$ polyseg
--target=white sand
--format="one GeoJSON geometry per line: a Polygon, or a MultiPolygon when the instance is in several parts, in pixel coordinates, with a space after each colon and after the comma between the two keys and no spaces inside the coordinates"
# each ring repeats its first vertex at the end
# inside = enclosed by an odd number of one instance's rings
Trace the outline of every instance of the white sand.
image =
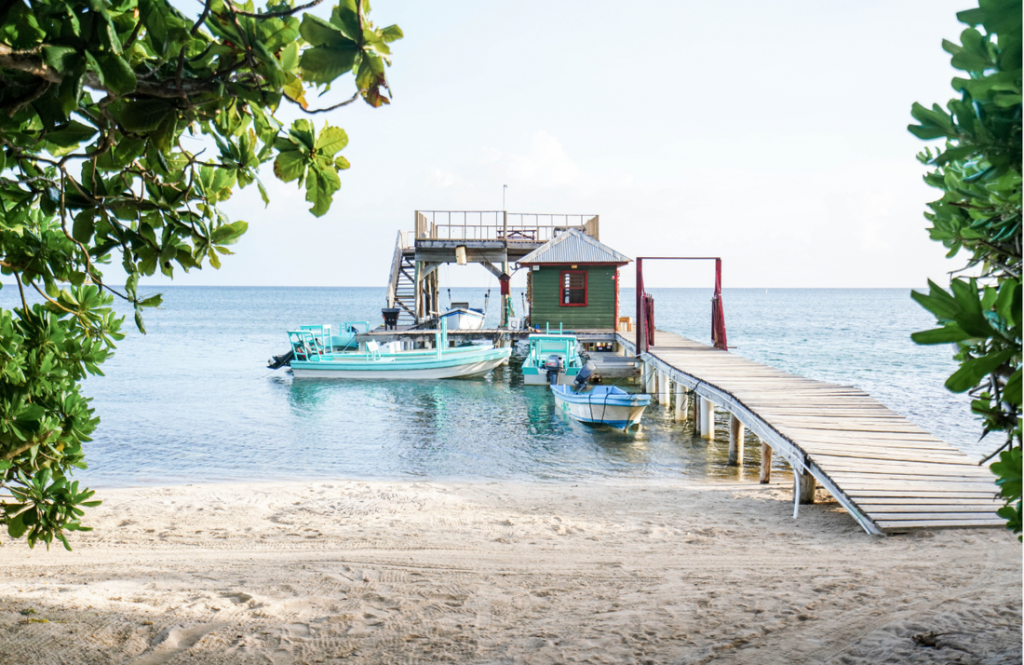
{"type": "Polygon", "coordinates": [[[42,665],[62,663],[575,663],[1021,663],[1022,547],[1004,530],[935,531],[885,538],[867,536],[835,502],[806,507],[794,522],[788,488],[753,484],[679,485],[661,483],[546,485],[342,481],[310,484],[249,484],[130,489],[101,492],[105,503],[87,516],[96,531],[74,537],[75,552],[30,550],[21,542],[0,547],[0,663],[42,665]],[[912,634],[944,633],[933,648],[915,645],[912,634]]]}

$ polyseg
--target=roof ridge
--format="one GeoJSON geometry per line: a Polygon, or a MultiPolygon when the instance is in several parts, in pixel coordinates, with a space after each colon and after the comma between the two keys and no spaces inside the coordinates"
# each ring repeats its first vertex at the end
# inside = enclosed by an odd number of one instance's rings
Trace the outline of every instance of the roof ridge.
{"type": "Polygon", "coordinates": [[[623,264],[633,261],[629,257],[615,250],[577,228],[571,228],[564,231],[525,256],[517,262],[521,264],[526,264],[538,262],[561,263],[619,263],[623,264]],[[585,258],[565,258],[561,260],[544,261],[545,255],[552,254],[557,247],[570,238],[581,240],[594,251],[603,256],[593,257],[589,261],[585,258]]]}

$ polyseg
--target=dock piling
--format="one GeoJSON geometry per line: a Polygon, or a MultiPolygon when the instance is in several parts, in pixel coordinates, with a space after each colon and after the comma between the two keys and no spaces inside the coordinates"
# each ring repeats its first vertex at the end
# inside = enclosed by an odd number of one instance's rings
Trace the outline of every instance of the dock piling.
{"type": "Polygon", "coordinates": [[[702,396],[699,398],[700,404],[700,429],[701,437],[708,440],[714,440],[715,436],[714,407],[714,403],[702,396]]]}
{"type": "Polygon", "coordinates": [[[659,372],[657,377],[658,385],[657,397],[659,405],[665,405],[669,404],[670,395],[669,386],[669,379],[667,374],[663,372],[659,372]]]}
{"type": "Polygon", "coordinates": [[[743,461],[745,427],[735,414],[730,414],[730,429],[729,446],[728,465],[733,466],[742,465],[743,461]]]}
{"type": "Polygon", "coordinates": [[[795,490],[798,494],[800,504],[813,504],[815,501],[816,480],[809,470],[804,470],[802,473],[794,469],[795,490]]]}
{"type": "Polygon", "coordinates": [[[685,388],[682,384],[678,383],[675,385],[676,390],[675,415],[674,417],[676,421],[685,422],[688,414],[688,395],[685,388]]]}
{"type": "Polygon", "coordinates": [[[760,481],[761,484],[769,484],[771,481],[771,469],[773,453],[773,449],[766,442],[762,441],[761,444],[761,458],[760,481]]]}

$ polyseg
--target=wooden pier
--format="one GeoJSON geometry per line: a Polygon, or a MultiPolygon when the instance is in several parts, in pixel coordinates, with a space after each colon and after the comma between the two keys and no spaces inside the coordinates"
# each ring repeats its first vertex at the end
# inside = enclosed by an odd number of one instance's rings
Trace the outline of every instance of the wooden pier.
{"type": "MultiPolygon", "coordinates": [[[[762,442],[762,482],[769,482],[772,452],[786,459],[794,469],[794,518],[801,503],[813,503],[816,483],[826,489],[869,534],[891,534],[920,528],[969,527],[1001,527],[1005,522],[994,513],[1002,504],[997,500],[993,475],[968,456],[924,431],[857,388],[830,384],[797,376],[667,332],[655,331],[654,344],[640,356],[646,390],[657,395],[659,403],[668,404],[675,393],[677,418],[686,418],[689,393],[696,394],[698,427],[704,438],[714,438],[713,406],[730,412],[730,463],[742,464],[743,428],[750,429],[762,442]]],[[[635,353],[635,344],[619,334],[618,342],[635,353]]]]}

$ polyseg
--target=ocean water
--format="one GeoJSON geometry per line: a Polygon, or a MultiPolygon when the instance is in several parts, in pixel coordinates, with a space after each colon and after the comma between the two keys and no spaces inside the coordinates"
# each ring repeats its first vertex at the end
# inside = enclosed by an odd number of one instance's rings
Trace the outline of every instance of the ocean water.
{"type": "MultiPolygon", "coordinates": [[[[76,474],[92,487],[243,481],[357,478],[556,481],[609,478],[755,478],[760,448],[748,444],[745,468],[726,467],[727,441],[705,442],[671,420],[671,409],[651,406],[637,435],[581,425],[558,414],[545,387],[523,386],[518,370],[523,351],[514,354],[511,364],[482,379],[422,382],[294,381],[289,372],[265,370],[267,358],[288,349],[284,331],[302,324],[363,320],[379,324],[384,288],[255,288],[171,287],[163,289],[164,305],[146,316],[148,335],[140,335],[128,319],[128,335],[104,369],[106,376],[88,378],[85,388],[103,421],[86,449],[89,468],[76,474]]],[[[911,301],[908,290],[726,289],[723,298],[729,342],[737,354],[805,376],[860,387],[922,427],[978,458],[989,445],[977,442],[980,426],[971,418],[966,398],[948,393],[941,385],[954,366],[948,347],[916,347],[907,335],[930,326],[929,316],[911,301]]],[[[710,289],[654,289],[658,326],[704,342],[710,342],[710,289]]],[[[451,298],[483,306],[485,289],[452,289],[451,298]]],[[[16,288],[0,290],[0,305],[10,307],[18,296],[16,288]]],[[[488,323],[495,326],[499,305],[493,297],[488,309],[488,323]]],[[[631,311],[634,293],[622,290],[623,313],[631,311]]],[[[521,294],[514,293],[515,307],[522,308],[521,294]]]]}

